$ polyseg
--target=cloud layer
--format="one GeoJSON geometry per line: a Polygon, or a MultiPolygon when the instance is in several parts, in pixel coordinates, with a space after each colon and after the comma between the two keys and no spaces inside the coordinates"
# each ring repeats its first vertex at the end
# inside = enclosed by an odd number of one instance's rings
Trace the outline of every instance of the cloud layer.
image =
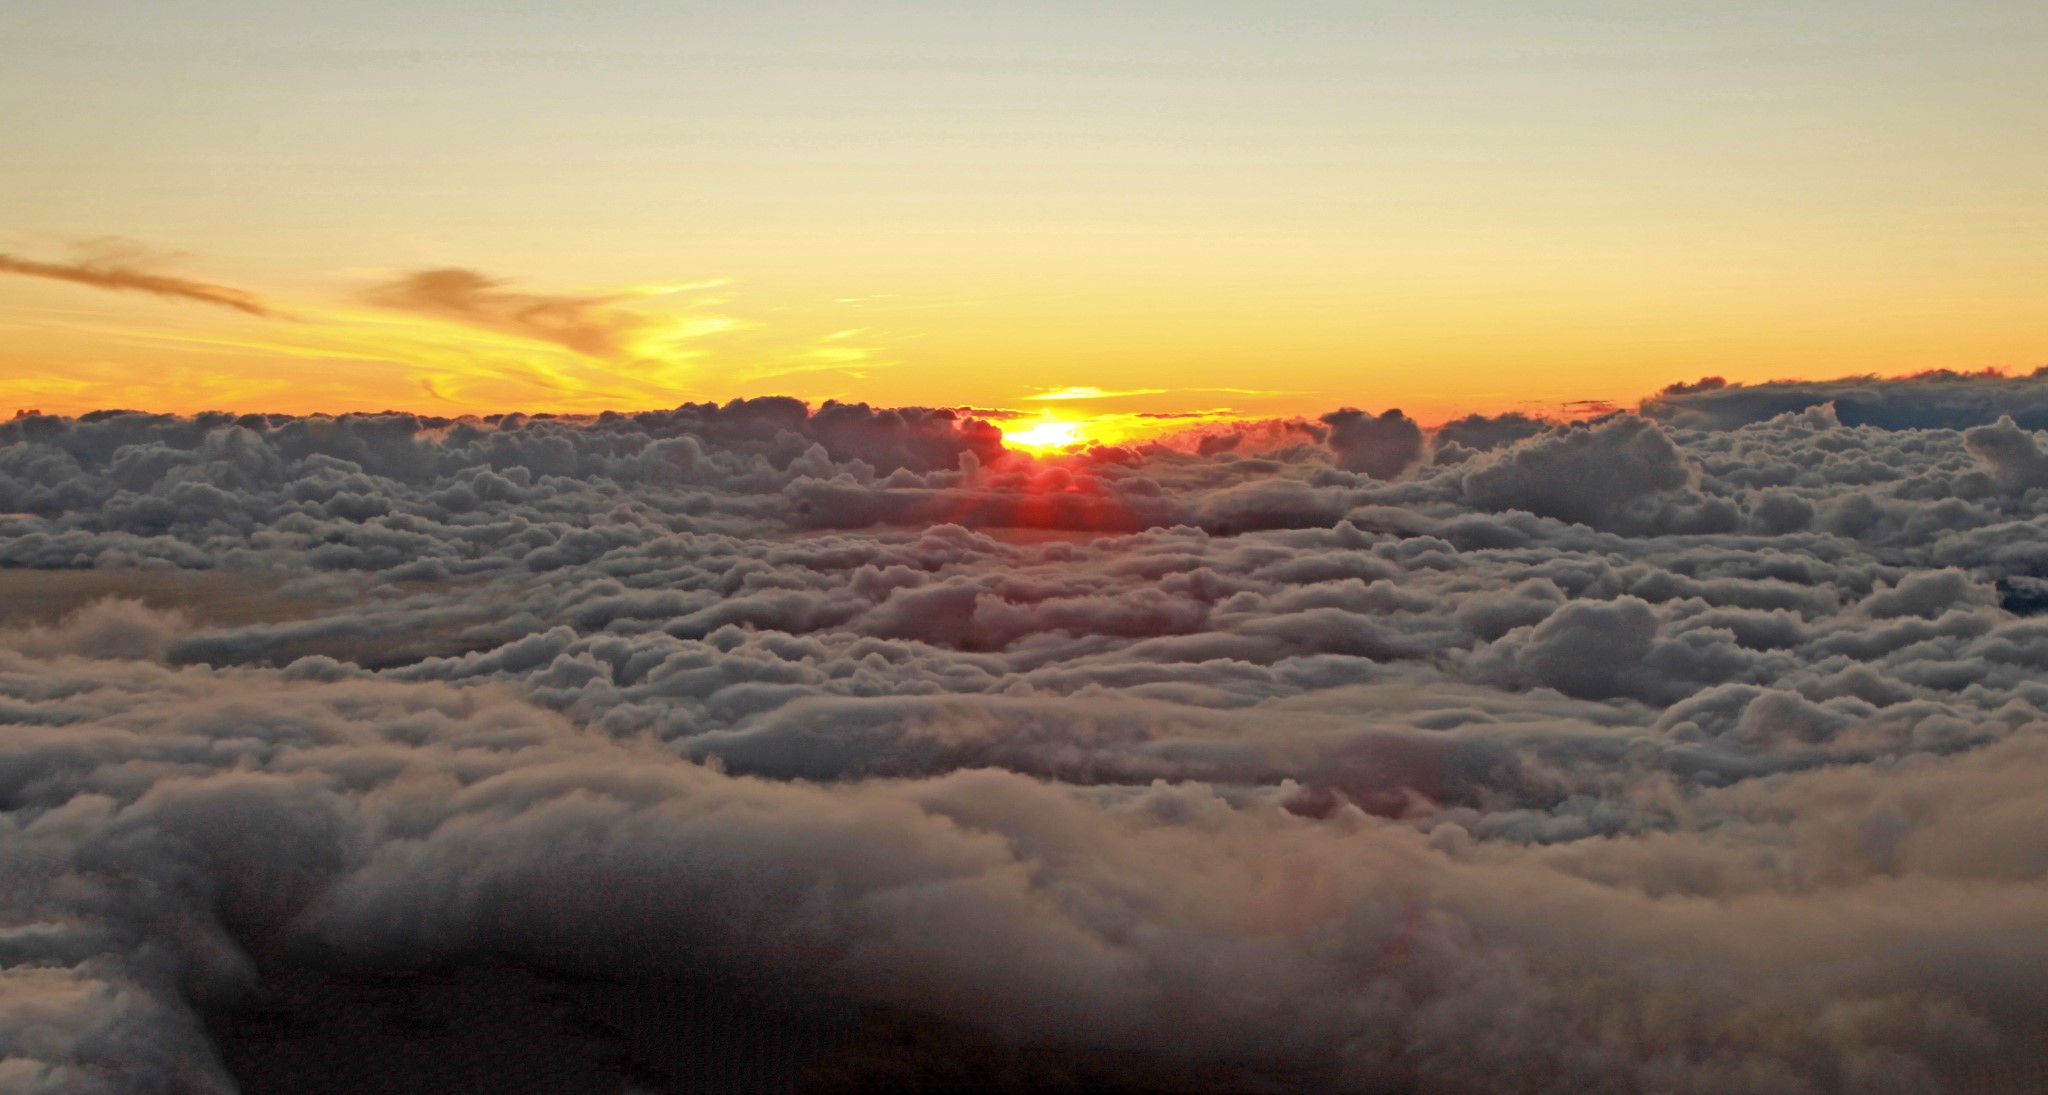
{"type": "Polygon", "coordinates": [[[1473,418],[1427,433],[1398,413],[1361,411],[1038,461],[1005,451],[993,426],[949,412],[765,400],[586,418],[28,416],[0,426],[0,564],[97,571],[128,592],[135,569],[217,571],[278,594],[262,619],[113,599],[13,621],[0,644],[0,849],[10,879],[0,931],[0,1082],[32,1090],[271,1090],[304,1046],[329,1046],[325,1071],[374,1068],[344,1047],[431,1040],[449,1085],[475,1080],[464,1045],[516,1043],[529,1078],[586,1066],[640,1090],[987,1086],[1201,1090],[1752,1092],[2023,1091],[2044,1070],[2048,1007],[2048,717],[2048,465],[2022,414],[2048,380],[1854,382],[1916,421],[1846,424],[1838,404],[1797,399],[1760,421],[1711,386],[1585,425],[1473,418]],[[737,1081],[718,1045],[799,1046],[785,1072],[737,1081]]]}

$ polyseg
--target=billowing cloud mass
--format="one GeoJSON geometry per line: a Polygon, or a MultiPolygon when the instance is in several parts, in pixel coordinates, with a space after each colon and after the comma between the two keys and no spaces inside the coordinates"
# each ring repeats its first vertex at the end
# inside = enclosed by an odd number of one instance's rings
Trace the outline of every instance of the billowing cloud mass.
{"type": "Polygon", "coordinates": [[[0,273],[67,282],[105,290],[146,293],[166,298],[194,301],[236,310],[250,315],[270,317],[278,313],[258,295],[244,290],[150,271],[142,263],[149,256],[125,241],[104,241],[87,247],[87,256],[73,263],[40,262],[0,252],[0,273]]]}
{"type": "Polygon", "coordinates": [[[0,643],[0,1086],[29,1091],[1118,1089],[1176,1091],[1853,1093],[2034,1090],[2048,1055],[2048,461],[2026,419],[2048,379],[1846,382],[1871,418],[1771,387],[1768,415],[1712,386],[1586,424],[1466,418],[1439,432],[1364,412],[1036,460],[1004,450],[994,426],[953,412],[761,400],[582,418],[25,416],[0,429],[0,579],[15,582],[0,643]]]}
{"type": "Polygon", "coordinates": [[[1388,410],[1376,416],[1354,409],[1347,408],[1321,416],[1320,420],[1329,427],[1328,441],[1339,467],[1383,479],[1393,478],[1420,456],[1423,446],[1422,429],[1398,409],[1388,410]]]}

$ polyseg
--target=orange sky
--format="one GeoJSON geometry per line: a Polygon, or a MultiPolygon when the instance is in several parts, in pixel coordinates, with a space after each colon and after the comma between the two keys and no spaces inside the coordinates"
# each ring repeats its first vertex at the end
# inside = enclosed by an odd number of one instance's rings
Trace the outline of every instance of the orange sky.
{"type": "Polygon", "coordinates": [[[1633,400],[1670,381],[1714,373],[1738,380],[2048,364],[2048,146],[2037,135],[2048,102],[2048,7],[1963,1],[1937,6],[1814,3],[1789,12],[1733,5],[1470,5],[1161,3],[961,7],[905,1],[853,15],[835,6],[783,2],[676,10],[605,0],[575,13],[382,0],[349,6],[209,0],[109,13],[111,0],[24,0],[0,13],[0,97],[40,106],[7,119],[0,206],[0,406],[43,409],[581,411],[775,393],[884,403],[1054,409],[1065,419],[1150,413],[1311,414],[1346,404],[1438,421],[1461,413],[1633,400]],[[176,291],[185,282],[259,301],[176,291]]]}

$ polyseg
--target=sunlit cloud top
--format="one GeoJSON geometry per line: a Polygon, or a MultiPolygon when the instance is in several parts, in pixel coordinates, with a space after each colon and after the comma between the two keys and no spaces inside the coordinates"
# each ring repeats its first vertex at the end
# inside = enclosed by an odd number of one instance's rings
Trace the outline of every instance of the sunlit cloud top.
{"type": "Polygon", "coordinates": [[[1098,400],[1132,396],[1152,395],[1163,394],[1167,389],[1155,388],[1146,388],[1123,391],[1106,391],[1097,387],[1075,386],[1047,391],[1025,397],[1029,400],[1037,401],[1098,400]]]}

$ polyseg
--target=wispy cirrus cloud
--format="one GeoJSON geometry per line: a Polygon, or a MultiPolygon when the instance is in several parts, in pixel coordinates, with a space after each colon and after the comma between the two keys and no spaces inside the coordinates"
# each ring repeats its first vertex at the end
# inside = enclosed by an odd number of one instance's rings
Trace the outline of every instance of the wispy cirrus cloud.
{"type": "Polygon", "coordinates": [[[148,267],[169,257],[155,255],[127,240],[109,239],[82,243],[80,259],[67,263],[37,261],[0,252],[0,273],[72,283],[110,291],[146,293],[166,298],[194,301],[268,318],[287,318],[258,295],[245,290],[152,271],[148,267]]]}
{"type": "Polygon", "coordinates": [[[469,268],[445,267],[415,271],[364,292],[364,300],[381,307],[426,315],[556,345],[590,357],[611,358],[629,353],[633,337],[652,325],[647,316],[616,307],[623,295],[576,295],[533,293],[504,288],[509,283],[469,268]]]}
{"type": "Polygon", "coordinates": [[[1145,388],[1108,390],[1092,386],[1069,386],[1041,390],[1036,394],[1024,397],[1028,401],[1067,401],[1100,400],[1168,394],[1179,392],[1217,393],[1261,397],[1307,394],[1302,392],[1224,387],[1145,388]]]}
{"type": "Polygon", "coordinates": [[[304,305],[286,313],[250,292],[153,273],[174,257],[112,239],[81,245],[91,251],[68,265],[6,257],[5,272],[180,294],[295,322],[258,331],[221,329],[145,316],[126,319],[5,311],[5,318],[36,330],[40,344],[69,343],[133,351],[110,372],[67,385],[63,376],[79,367],[54,363],[46,350],[1,359],[0,396],[21,405],[81,410],[110,405],[247,407],[257,398],[263,411],[382,408],[396,392],[416,392],[434,404],[478,412],[507,407],[571,411],[667,405],[700,391],[709,361],[716,356],[726,383],[757,384],[780,377],[826,374],[861,380],[868,370],[895,364],[869,327],[769,323],[731,312],[727,278],[654,281],[566,290],[529,289],[471,267],[353,268],[329,272],[356,282],[339,303],[304,305]],[[200,390],[185,382],[166,387],[158,353],[218,358],[223,377],[237,378],[201,405],[189,402],[200,390]],[[350,369],[315,379],[304,373],[281,390],[269,370],[245,360],[350,362],[350,369]]]}
{"type": "Polygon", "coordinates": [[[1072,386],[1042,391],[1038,394],[1025,397],[1029,401],[1050,401],[1091,400],[1162,394],[1166,394],[1167,389],[1149,388],[1112,391],[1090,386],[1072,386]]]}

